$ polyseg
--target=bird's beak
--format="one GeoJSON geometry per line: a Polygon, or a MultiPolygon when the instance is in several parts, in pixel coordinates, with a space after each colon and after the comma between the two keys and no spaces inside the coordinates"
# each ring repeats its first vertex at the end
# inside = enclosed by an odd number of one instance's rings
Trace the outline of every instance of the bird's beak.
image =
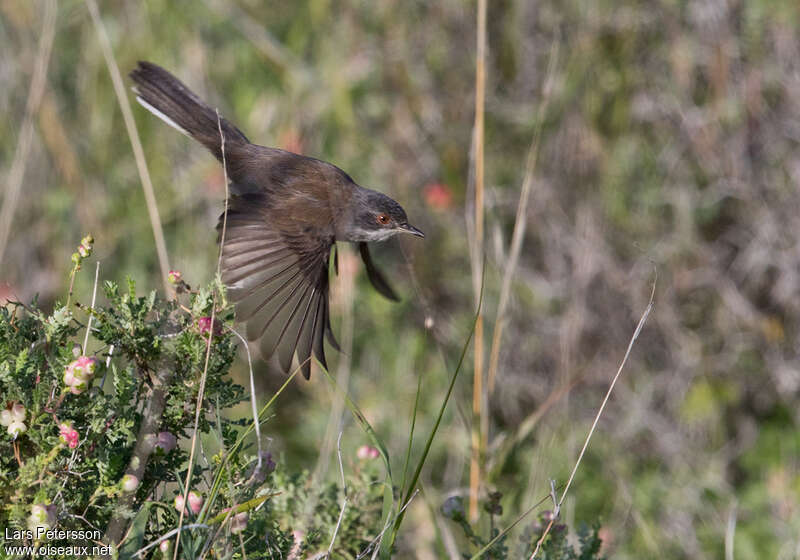
{"type": "Polygon", "coordinates": [[[399,226],[399,229],[404,232],[422,238],[426,237],[423,232],[411,225],[406,223],[399,226]]]}

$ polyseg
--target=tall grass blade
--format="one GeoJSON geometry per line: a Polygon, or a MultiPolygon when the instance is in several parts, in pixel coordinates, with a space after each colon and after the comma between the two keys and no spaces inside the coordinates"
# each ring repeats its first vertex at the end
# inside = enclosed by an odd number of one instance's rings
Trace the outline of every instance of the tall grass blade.
{"type": "MultiPolygon", "coordinates": [[[[482,304],[484,291],[485,269],[485,261],[481,277],[481,285],[477,307],[473,321],[467,338],[464,344],[455,370],[452,376],[444,399],[442,403],[435,423],[429,436],[422,454],[407,488],[403,503],[408,501],[418,480],[424,465],[453,390],[462,366],[467,351],[475,331],[475,326],[480,315],[482,304]]],[[[396,536],[405,514],[405,512],[401,512],[395,521],[388,543],[389,550],[394,543],[396,536]]]]}
{"type": "MultiPolygon", "coordinates": [[[[213,502],[219,491],[223,471],[226,467],[231,457],[238,453],[245,439],[255,428],[255,422],[262,422],[267,412],[276,400],[294,378],[300,370],[300,366],[292,372],[292,373],[261,410],[256,421],[240,434],[239,438],[225,455],[216,470],[214,478],[209,495],[208,501],[213,502]]],[[[203,522],[202,518],[197,521],[203,522]]]]}
{"type": "Polygon", "coordinates": [[[412,413],[412,421],[410,430],[406,456],[405,458],[400,488],[402,493],[406,492],[406,480],[407,472],[410,461],[417,414],[421,389],[422,377],[419,375],[417,389],[414,406],[412,413]]]}

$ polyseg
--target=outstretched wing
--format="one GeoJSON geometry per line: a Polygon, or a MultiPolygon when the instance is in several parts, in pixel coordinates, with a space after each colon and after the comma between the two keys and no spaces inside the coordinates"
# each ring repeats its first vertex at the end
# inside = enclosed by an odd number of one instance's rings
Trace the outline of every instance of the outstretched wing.
{"type": "MultiPolygon", "coordinates": [[[[323,340],[325,331],[330,331],[328,296],[329,289],[328,266],[334,238],[312,227],[275,212],[265,194],[247,193],[230,198],[222,259],[222,278],[228,289],[229,299],[235,303],[237,321],[245,323],[247,340],[258,341],[264,359],[276,354],[281,368],[288,373],[296,352],[304,377],[310,378],[311,352],[326,368],[323,340]]],[[[222,217],[218,229],[222,228],[222,217]]]]}

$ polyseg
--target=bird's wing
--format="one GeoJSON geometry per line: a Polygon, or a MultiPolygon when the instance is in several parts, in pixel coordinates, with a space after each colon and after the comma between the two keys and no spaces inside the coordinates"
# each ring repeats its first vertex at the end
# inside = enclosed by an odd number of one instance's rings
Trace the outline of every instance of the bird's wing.
{"type": "Polygon", "coordinates": [[[383,296],[393,301],[399,301],[399,297],[380,271],[376,267],[372,259],[366,242],[359,242],[359,250],[366,269],[367,275],[374,288],[383,296]]]}
{"type": "Polygon", "coordinates": [[[228,289],[229,299],[235,303],[237,320],[246,324],[247,340],[259,340],[259,347],[265,359],[276,353],[281,367],[287,373],[296,352],[304,376],[309,379],[311,352],[327,368],[323,343],[324,333],[330,331],[328,296],[328,269],[333,237],[301,221],[293,220],[284,212],[276,212],[265,195],[249,193],[230,198],[222,257],[222,278],[228,289]]]}

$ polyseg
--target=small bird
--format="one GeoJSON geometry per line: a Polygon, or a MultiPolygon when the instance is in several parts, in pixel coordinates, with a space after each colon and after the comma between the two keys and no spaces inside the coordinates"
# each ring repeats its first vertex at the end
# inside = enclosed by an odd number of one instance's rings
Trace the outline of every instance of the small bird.
{"type": "MultiPolygon", "coordinates": [[[[359,186],[347,173],[327,162],[279,149],[252,144],[235,125],[223,118],[168,71],[153,63],[140,61],[130,75],[138,103],[174,128],[198,141],[226,166],[230,194],[227,204],[227,220],[222,250],[221,273],[231,301],[235,302],[236,320],[246,324],[246,336],[249,341],[259,340],[260,352],[265,359],[276,353],[282,369],[288,373],[295,353],[305,378],[309,379],[312,353],[327,368],[323,344],[323,332],[334,349],[340,349],[331,330],[329,312],[329,265],[332,252],[336,270],[335,242],[341,241],[357,243],[369,279],[377,291],[391,300],[398,300],[397,295],[372,260],[367,243],[385,240],[401,232],[424,238],[423,233],[409,223],[404,209],[395,201],[382,193],[359,186]]],[[[221,236],[225,213],[216,226],[221,236]]]]}

